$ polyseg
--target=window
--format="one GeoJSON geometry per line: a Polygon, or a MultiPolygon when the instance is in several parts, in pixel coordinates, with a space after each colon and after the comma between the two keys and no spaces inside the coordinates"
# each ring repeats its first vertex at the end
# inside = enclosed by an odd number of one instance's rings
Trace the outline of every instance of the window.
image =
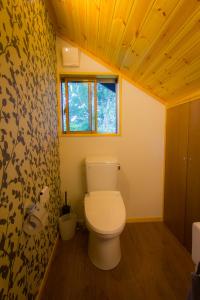
{"type": "Polygon", "coordinates": [[[87,134],[118,134],[118,82],[117,77],[91,77],[87,78],[77,77],[61,77],[61,101],[62,123],[62,129],[63,133],[70,134],[84,133],[87,134]]]}

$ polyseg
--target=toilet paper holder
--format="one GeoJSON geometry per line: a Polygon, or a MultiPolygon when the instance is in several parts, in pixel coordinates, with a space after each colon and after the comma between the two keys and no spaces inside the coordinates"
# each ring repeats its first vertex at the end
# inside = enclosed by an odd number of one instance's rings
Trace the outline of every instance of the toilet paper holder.
{"type": "Polygon", "coordinates": [[[26,234],[30,235],[34,235],[40,232],[45,226],[47,220],[48,214],[47,209],[47,205],[49,198],[49,189],[50,188],[46,187],[40,192],[40,202],[36,203],[36,204],[28,202],[25,206],[25,217],[23,226],[23,230],[26,234]]]}
{"type": "Polygon", "coordinates": [[[30,235],[34,235],[40,232],[45,226],[47,218],[47,211],[43,204],[34,204],[28,208],[27,209],[23,226],[23,230],[26,234],[30,235]]]}

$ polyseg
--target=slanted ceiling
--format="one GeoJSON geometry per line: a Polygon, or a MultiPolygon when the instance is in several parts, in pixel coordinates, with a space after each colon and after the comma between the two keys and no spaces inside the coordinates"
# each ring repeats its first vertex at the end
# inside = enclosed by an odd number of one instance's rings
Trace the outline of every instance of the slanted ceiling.
{"type": "Polygon", "coordinates": [[[79,0],[49,0],[53,8],[56,19],[58,35],[65,37],[73,42],[78,46],[99,58],[119,71],[156,98],[169,104],[186,101],[189,99],[194,99],[200,96],[200,0],[194,0],[79,0]]]}

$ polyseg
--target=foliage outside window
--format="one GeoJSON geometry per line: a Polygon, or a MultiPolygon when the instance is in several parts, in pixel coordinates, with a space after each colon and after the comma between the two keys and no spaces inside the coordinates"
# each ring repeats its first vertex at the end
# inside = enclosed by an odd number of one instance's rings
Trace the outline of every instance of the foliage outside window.
{"type": "Polygon", "coordinates": [[[95,77],[85,78],[79,78],[77,77],[71,78],[66,77],[61,79],[61,102],[62,124],[62,132],[68,134],[74,133],[97,134],[118,134],[118,85],[116,77],[110,78],[99,78],[95,77]]]}

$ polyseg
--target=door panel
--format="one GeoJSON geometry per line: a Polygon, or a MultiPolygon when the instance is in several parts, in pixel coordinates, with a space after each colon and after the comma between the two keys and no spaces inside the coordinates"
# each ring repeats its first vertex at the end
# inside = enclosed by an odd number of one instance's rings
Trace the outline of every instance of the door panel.
{"type": "Polygon", "coordinates": [[[200,100],[190,102],[190,117],[189,134],[188,157],[188,167],[187,190],[186,207],[185,230],[185,245],[189,251],[191,249],[192,233],[192,223],[196,221],[200,221],[200,100]]]}
{"type": "Polygon", "coordinates": [[[166,154],[165,177],[165,190],[164,213],[164,220],[168,227],[175,235],[181,243],[184,243],[185,212],[186,190],[187,159],[188,137],[189,108],[189,103],[185,103],[187,104],[180,105],[170,109],[168,109],[167,114],[166,139],[166,154]]]}

